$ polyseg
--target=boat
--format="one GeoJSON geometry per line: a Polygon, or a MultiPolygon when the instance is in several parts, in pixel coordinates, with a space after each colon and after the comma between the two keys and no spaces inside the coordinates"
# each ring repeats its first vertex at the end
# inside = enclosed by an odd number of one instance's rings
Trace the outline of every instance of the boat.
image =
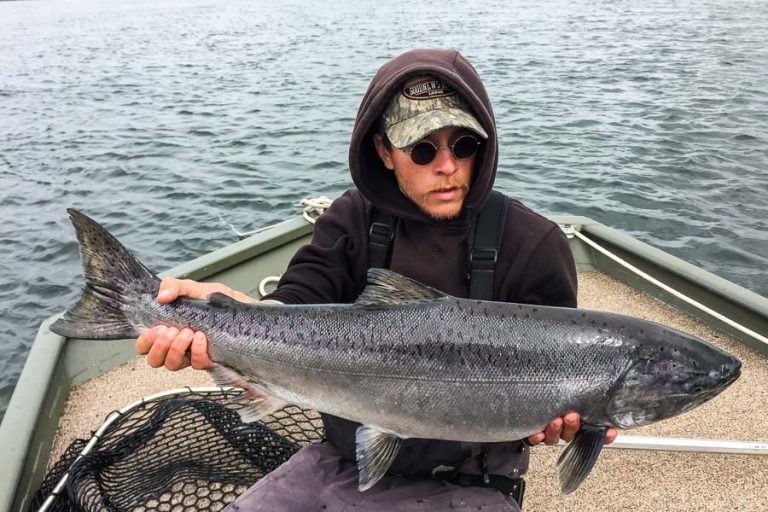
{"type": "MultiPolygon", "coordinates": [[[[683,416],[641,429],[642,437],[623,430],[611,450],[605,451],[592,474],[576,494],[560,497],[554,466],[560,447],[534,447],[532,468],[529,472],[525,510],[724,510],[768,510],[768,452],[768,443],[762,425],[768,401],[768,305],[767,299],[594,220],[577,216],[552,216],[569,238],[580,276],[580,306],[641,316],[697,334],[738,355],[744,362],[742,378],[717,399],[683,416]]],[[[132,343],[66,339],[48,330],[57,315],[42,322],[0,428],[0,463],[4,477],[0,481],[0,510],[27,510],[50,465],[62,453],[59,425],[66,422],[77,391],[109,375],[128,374],[128,382],[158,380],[163,382],[140,392],[152,395],[160,385],[189,386],[191,381],[206,385],[206,372],[153,370],[134,355],[132,343]]],[[[284,270],[295,251],[311,239],[313,215],[305,210],[304,214],[250,234],[240,241],[168,270],[163,275],[224,283],[259,298],[284,270]]],[[[79,432],[92,432],[109,413],[146,395],[131,395],[123,384],[104,388],[88,388],[79,398],[91,411],[79,432]]]]}

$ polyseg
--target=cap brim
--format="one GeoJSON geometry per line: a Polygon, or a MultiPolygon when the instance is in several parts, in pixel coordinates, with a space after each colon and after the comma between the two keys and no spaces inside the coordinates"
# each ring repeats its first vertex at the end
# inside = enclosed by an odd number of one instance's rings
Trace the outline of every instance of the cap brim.
{"type": "Polygon", "coordinates": [[[391,143],[398,148],[403,148],[415,143],[434,131],[447,127],[460,127],[472,130],[484,139],[488,138],[487,134],[474,116],[460,108],[449,108],[428,111],[409,118],[393,125],[386,129],[386,134],[391,143]]]}

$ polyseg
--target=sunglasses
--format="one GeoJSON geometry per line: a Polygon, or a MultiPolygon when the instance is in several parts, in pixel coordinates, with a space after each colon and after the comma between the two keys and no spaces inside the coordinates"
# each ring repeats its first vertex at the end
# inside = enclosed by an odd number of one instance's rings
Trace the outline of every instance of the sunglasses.
{"type": "Polygon", "coordinates": [[[426,165],[434,160],[439,150],[445,147],[450,148],[454,157],[459,160],[465,160],[471,157],[477,152],[480,142],[475,136],[468,134],[464,134],[455,139],[451,145],[439,147],[429,140],[422,140],[416,143],[409,149],[403,151],[410,156],[413,162],[418,165],[426,165]]]}

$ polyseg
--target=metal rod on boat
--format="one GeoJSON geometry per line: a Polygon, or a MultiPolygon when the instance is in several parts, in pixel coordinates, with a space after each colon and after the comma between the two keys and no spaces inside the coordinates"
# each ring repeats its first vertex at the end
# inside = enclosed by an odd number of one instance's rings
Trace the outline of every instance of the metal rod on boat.
{"type": "Polygon", "coordinates": [[[743,333],[767,345],[768,345],[768,338],[736,322],[716,311],[700,303],[658,280],[616,255],[601,246],[575,229],[569,232],[588,245],[611,259],[622,266],[630,270],[645,279],[682,300],[743,333]]]}
{"type": "Polygon", "coordinates": [[[750,441],[741,441],[656,437],[631,436],[620,435],[613,443],[605,446],[606,448],[663,451],[709,453],[756,455],[768,456],[768,442],[750,441]]]}

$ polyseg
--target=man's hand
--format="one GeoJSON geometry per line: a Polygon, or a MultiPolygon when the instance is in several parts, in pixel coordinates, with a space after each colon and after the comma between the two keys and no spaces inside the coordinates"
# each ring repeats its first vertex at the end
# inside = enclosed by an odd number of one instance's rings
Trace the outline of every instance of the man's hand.
{"type": "MultiPolygon", "coordinates": [[[[549,423],[543,432],[540,432],[531,436],[526,439],[527,443],[532,446],[539,444],[543,442],[548,445],[556,445],[561,439],[567,442],[572,441],[580,427],[580,415],[575,412],[570,412],[561,417],[556,418],[549,423]]],[[[605,444],[610,444],[617,438],[617,428],[610,427],[606,433],[605,440],[605,444]]]]}
{"type": "MultiPolygon", "coordinates": [[[[180,329],[173,326],[158,325],[143,333],[138,337],[135,343],[135,351],[141,355],[146,355],[148,364],[156,369],[164,365],[169,370],[175,371],[191,365],[194,369],[206,369],[212,366],[212,362],[208,356],[208,341],[205,333],[185,328],[180,329]]],[[[242,302],[255,303],[259,302],[245,294],[235,291],[220,283],[203,283],[190,280],[182,280],[174,278],[164,278],[160,284],[157,299],[160,304],[167,304],[183,296],[195,299],[206,299],[210,294],[218,292],[242,302]]]]}

